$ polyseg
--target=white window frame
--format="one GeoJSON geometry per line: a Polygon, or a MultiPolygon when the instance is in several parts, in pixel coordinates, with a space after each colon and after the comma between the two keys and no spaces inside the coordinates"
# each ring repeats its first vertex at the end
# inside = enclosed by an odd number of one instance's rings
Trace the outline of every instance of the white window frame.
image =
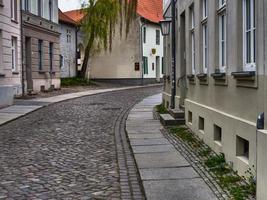
{"type": "Polygon", "coordinates": [[[203,64],[203,73],[206,74],[207,74],[208,68],[208,28],[207,23],[206,23],[202,25],[202,34],[203,46],[203,50],[202,48],[203,52],[202,56],[203,64]]]}
{"type": "Polygon", "coordinates": [[[18,5],[17,4],[17,0],[12,0],[10,1],[11,9],[11,20],[16,21],[17,21],[17,10],[16,10],[18,5]],[[16,7],[15,5],[16,3],[16,7]]]}
{"type": "Polygon", "coordinates": [[[195,62],[195,20],[194,16],[195,18],[194,11],[194,6],[191,6],[190,10],[191,20],[191,66],[192,74],[195,74],[196,73],[195,62]]]}
{"type": "Polygon", "coordinates": [[[227,29],[226,22],[226,14],[225,12],[220,15],[219,16],[219,66],[220,72],[225,73],[226,69],[226,52],[227,40],[226,27],[227,29]]]}
{"type": "Polygon", "coordinates": [[[202,19],[206,19],[208,14],[208,9],[207,11],[208,7],[208,0],[202,0],[202,19]]]}
{"type": "Polygon", "coordinates": [[[256,24],[254,24],[255,20],[255,15],[254,11],[255,7],[255,0],[243,0],[243,70],[246,71],[256,71],[256,52],[255,54],[256,48],[256,34],[255,36],[256,28],[256,24]],[[247,19],[246,4],[247,1],[250,1],[250,27],[248,30],[246,27],[247,23],[247,19]],[[248,53],[247,40],[248,40],[247,35],[250,31],[250,59],[249,57],[248,59],[247,51],[248,53]],[[249,58],[250,62],[248,62],[248,60],[249,58]]]}
{"type": "Polygon", "coordinates": [[[12,72],[17,71],[17,38],[13,36],[11,38],[11,55],[12,63],[11,61],[12,72]]]}
{"type": "Polygon", "coordinates": [[[225,6],[226,4],[226,0],[219,0],[219,8],[221,8],[225,6]]]}

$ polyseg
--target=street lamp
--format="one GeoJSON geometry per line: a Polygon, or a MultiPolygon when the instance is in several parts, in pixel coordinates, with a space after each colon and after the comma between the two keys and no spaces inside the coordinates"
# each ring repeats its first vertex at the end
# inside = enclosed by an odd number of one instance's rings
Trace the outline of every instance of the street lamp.
{"type": "Polygon", "coordinates": [[[171,83],[171,103],[170,107],[171,109],[175,109],[175,104],[176,86],[176,34],[175,15],[176,11],[175,6],[176,2],[175,0],[171,0],[171,17],[168,19],[167,19],[160,21],[161,29],[163,37],[164,36],[166,36],[170,34],[170,24],[172,28],[171,27],[172,34],[171,32],[172,42],[172,64],[171,62],[172,67],[172,71],[171,78],[172,76],[171,83]]]}
{"type": "Polygon", "coordinates": [[[170,31],[170,27],[172,20],[170,19],[164,19],[166,20],[161,20],[160,23],[162,35],[165,36],[169,35],[170,31]]]}

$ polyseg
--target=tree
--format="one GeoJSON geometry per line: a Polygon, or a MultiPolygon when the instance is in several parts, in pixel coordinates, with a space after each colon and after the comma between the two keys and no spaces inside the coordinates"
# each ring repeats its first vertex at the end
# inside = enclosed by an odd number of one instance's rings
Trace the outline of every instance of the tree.
{"type": "Polygon", "coordinates": [[[84,34],[86,46],[84,59],[80,75],[81,77],[86,78],[86,72],[88,71],[88,67],[89,59],[91,54],[94,49],[102,49],[112,51],[112,39],[115,32],[116,23],[120,23],[120,34],[122,37],[123,28],[123,24],[125,24],[126,35],[128,34],[131,23],[135,16],[136,10],[137,0],[88,0],[88,4],[81,10],[86,13],[84,13],[84,17],[82,23],[82,30],[84,34]]]}

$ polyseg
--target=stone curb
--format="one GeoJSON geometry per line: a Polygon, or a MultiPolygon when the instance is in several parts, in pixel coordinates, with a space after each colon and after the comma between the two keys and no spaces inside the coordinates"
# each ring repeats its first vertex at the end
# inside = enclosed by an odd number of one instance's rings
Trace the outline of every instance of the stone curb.
{"type": "Polygon", "coordinates": [[[15,105],[0,109],[0,126],[4,125],[8,123],[31,113],[52,104],[59,103],[65,101],[83,97],[88,96],[106,93],[109,92],[113,92],[125,90],[144,88],[150,87],[154,87],[164,85],[162,84],[148,84],[150,85],[138,86],[133,86],[117,88],[103,89],[96,90],[92,90],[74,93],[65,94],[51,97],[34,99],[35,100],[25,100],[25,102],[29,101],[37,103],[43,103],[44,105],[37,106],[31,105],[19,106],[15,105]]]}

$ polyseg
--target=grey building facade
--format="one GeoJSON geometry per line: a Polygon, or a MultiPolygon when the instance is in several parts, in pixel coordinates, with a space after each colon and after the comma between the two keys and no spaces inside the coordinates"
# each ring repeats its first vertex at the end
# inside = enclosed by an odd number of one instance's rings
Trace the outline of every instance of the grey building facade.
{"type": "Polygon", "coordinates": [[[22,19],[23,51],[24,75],[25,91],[30,92],[36,92],[48,90],[56,88],[60,88],[60,47],[59,43],[60,39],[60,34],[58,22],[58,0],[22,0],[22,19]]]}
{"type": "Polygon", "coordinates": [[[78,30],[75,21],[71,19],[66,15],[59,10],[59,18],[60,34],[61,32],[60,39],[61,59],[61,66],[60,64],[61,70],[61,76],[62,78],[71,77],[75,77],[77,74],[77,57],[76,59],[77,53],[76,54],[77,48],[77,34],[78,30]]]}
{"type": "Polygon", "coordinates": [[[21,80],[22,71],[21,64],[21,45],[20,16],[20,0],[2,0],[0,3],[0,107],[11,104],[13,99],[13,95],[21,95],[22,91],[21,80]]]}
{"type": "MultiPolygon", "coordinates": [[[[266,31],[267,23],[266,18],[267,2],[263,0],[190,0],[179,0],[176,4],[177,11],[176,24],[176,43],[177,55],[176,74],[177,80],[175,102],[177,110],[184,107],[186,116],[186,125],[215,151],[224,153],[227,161],[232,163],[233,167],[240,175],[245,175],[245,171],[250,168],[257,177],[257,199],[263,200],[267,198],[266,186],[267,174],[267,160],[264,155],[267,150],[267,130],[256,130],[256,122],[259,114],[267,110],[266,89],[266,63],[267,57],[266,46],[266,31]]],[[[171,78],[171,35],[164,39],[165,76],[171,78]]],[[[163,103],[169,108],[171,97],[171,80],[166,77],[163,95],[163,103]]],[[[168,6],[165,11],[165,17],[171,14],[168,6]]],[[[265,129],[267,124],[265,119],[265,129]]]]}

